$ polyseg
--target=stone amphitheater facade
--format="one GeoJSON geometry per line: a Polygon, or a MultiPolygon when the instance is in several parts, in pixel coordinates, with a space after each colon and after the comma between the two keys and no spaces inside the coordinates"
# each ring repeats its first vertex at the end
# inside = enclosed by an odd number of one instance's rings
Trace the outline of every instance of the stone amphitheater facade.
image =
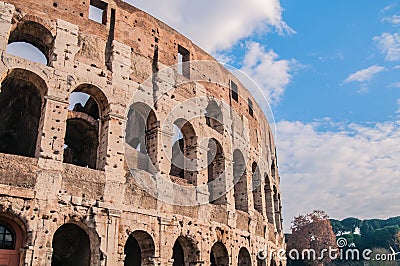
{"type": "Polygon", "coordinates": [[[0,265],[225,265],[286,265],[274,251],[285,247],[282,229],[280,194],[276,152],[271,129],[261,109],[254,98],[241,82],[214,59],[181,34],[144,12],[120,0],[7,0],[0,3],[0,82],[0,265]],[[14,43],[27,43],[37,48],[45,58],[46,64],[9,54],[7,48],[14,43]]]}

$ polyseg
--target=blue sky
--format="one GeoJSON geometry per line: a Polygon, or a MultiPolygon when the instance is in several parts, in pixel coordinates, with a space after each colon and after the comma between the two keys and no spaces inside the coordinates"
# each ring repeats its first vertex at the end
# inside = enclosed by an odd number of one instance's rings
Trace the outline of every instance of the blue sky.
{"type": "Polygon", "coordinates": [[[336,0],[332,1],[310,0],[305,1],[293,0],[202,0],[125,0],[172,26],[219,59],[243,71],[255,80],[269,100],[275,117],[276,135],[283,202],[284,225],[287,232],[294,216],[315,209],[324,209],[331,217],[340,219],[350,216],[362,218],[383,218],[400,215],[400,2],[392,0],[336,0]]]}

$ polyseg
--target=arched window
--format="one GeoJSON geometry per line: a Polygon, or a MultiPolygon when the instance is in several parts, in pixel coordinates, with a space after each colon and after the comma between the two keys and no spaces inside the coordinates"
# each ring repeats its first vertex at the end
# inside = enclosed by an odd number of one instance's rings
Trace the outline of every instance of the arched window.
{"type": "Polygon", "coordinates": [[[247,181],[246,164],[243,155],[240,150],[235,150],[233,154],[233,167],[234,187],[235,209],[247,212],[248,210],[248,196],[247,181]]]}
{"type": "Polygon", "coordinates": [[[271,188],[271,182],[267,173],[264,173],[265,185],[264,189],[265,193],[264,192],[265,195],[266,211],[268,222],[272,224],[274,223],[274,219],[273,200],[273,192],[271,188]]]}
{"type": "Polygon", "coordinates": [[[135,103],[131,105],[128,114],[128,120],[125,132],[125,138],[127,145],[125,146],[128,165],[130,167],[139,169],[150,172],[155,172],[158,167],[157,159],[158,139],[158,132],[159,124],[155,112],[147,105],[143,103],[135,103]]]}
{"type": "Polygon", "coordinates": [[[10,219],[8,214],[1,213],[0,216],[0,265],[4,264],[10,266],[18,266],[23,264],[22,262],[24,258],[24,252],[21,250],[24,245],[26,236],[26,232],[22,222],[16,216],[10,219]]]}
{"type": "Polygon", "coordinates": [[[52,266],[71,265],[82,266],[86,266],[90,265],[91,260],[91,256],[90,241],[88,234],[79,226],[74,224],[69,223],[61,226],[54,234],[52,243],[53,251],[52,262],[52,266]]]}
{"type": "Polygon", "coordinates": [[[174,260],[173,265],[174,266],[180,266],[191,265],[197,263],[199,260],[199,255],[200,251],[199,250],[191,240],[185,237],[179,236],[181,237],[178,237],[174,244],[173,249],[173,254],[172,259],[174,260]]]}
{"type": "Polygon", "coordinates": [[[176,241],[173,248],[173,258],[172,256],[173,262],[173,266],[184,266],[185,264],[185,259],[184,252],[182,246],[179,241],[176,241]]]}
{"type": "Polygon", "coordinates": [[[261,177],[260,170],[256,162],[253,162],[252,167],[252,187],[253,195],[254,209],[261,213],[262,213],[262,202],[261,183],[261,177]]]}
{"type": "Polygon", "coordinates": [[[210,254],[210,265],[213,266],[228,266],[229,264],[229,257],[228,252],[224,244],[220,242],[216,242],[212,247],[210,254]]]}
{"type": "Polygon", "coordinates": [[[15,234],[12,228],[9,226],[5,224],[0,223],[0,249],[6,249],[13,250],[15,247],[15,234]]]}
{"type": "Polygon", "coordinates": [[[125,245],[124,250],[125,255],[124,266],[133,266],[150,265],[152,259],[155,255],[155,247],[154,242],[151,236],[147,232],[141,231],[134,231],[129,237],[125,245]]]}
{"type": "Polygon", "coordinates": [[[107,122],[103,123],[103,118],[107,113],[109,107],[106,97],[99,88],[88,84],[84,84],[77,87],[71,95],[68,110],[68,115],[66,129],[66,134],[64,140],[64,163],[68,163],[89,168],[103,170],[105,164],[105,160],[107,137],[107,122]]]}
{"type": "Polygon", "coordinates": [[[208,171],[208,187],[210,196],[209,197],[211,203],[219,205],[226,203],[226,194],[225,171],[225,158],[222,146],[218,141],[214,139],[210,139],[208,145],[207,155],[208,171]]]}
{"type": "Polygon", "coordinates": [[[11,33],[9,39],[9,44],[6,51],[11,54],[33,61],[41,63],[48,65],[50,62],[50,58],[53,51],[53,46],[54,38],[51,32],[47,28],[40,24],[36,22],[32,21],[20,21],[15,28],[11,33]]]}
{"type": "Polygon", "coordinates": [[[22,69],[13,69],[1,83],[0,100],[0,152],[30,157],[35,157],[38,144],[38,139],[42,108],[45,94],[47,93],[47,88],[45,83],[40,77],[33,73],[22,69]]]}
{"type": "Polygon", "coordinates": [[[197,137],[193,127],[190,122],[183,119],[179,119],[174,122],[173,129],[173,135],[171,140],[172,146],[171,165],[170,172],[170,176],[175,177],[184,178],[187,183],[191,184],[196,184],[197,173],[196,160],[197,155],[196,154],[197,137]]]}
{"type": "Polygon", "coordinates": [[[239,250],[238,259],[238,266],[248,266],[252,265],[251,263],[251,259],[249,251],[245,248],[243,247],[239,250]]]}
{"type": "Polygon", "coordinates": [[[280,232],[282,228],[281,223],[281,209],[280,196],[277,190],[276,186],[273,186],[273,193],[274,205],[275,217],[275,221],[276,229],[280,232]]]}
{"type": "Polygon", "coordinates": [[[205,112],[206,124],[210,127],[215,130],[219,133],[222,134],[224,133],[223,120],[223,115],[220,108],[215,100],[210,100],[206,109],[205,108],[205,112]]]}

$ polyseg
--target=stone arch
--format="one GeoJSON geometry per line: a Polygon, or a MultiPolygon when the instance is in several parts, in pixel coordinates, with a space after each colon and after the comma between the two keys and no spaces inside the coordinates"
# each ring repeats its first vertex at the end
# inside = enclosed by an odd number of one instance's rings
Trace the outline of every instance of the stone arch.
{"type": "Polygon", "coordinates": [[[252,166],[252,189],[253,197],[254,209],[259,212],[262,213],[262,202],[261,183],[261,175],[259,167],[257,163],[253,161],[252,166]]]}
{"type": "Polygon", "coordinates": [[[227,250],[225,246],[222,242],[216,242],[212,247],[210,253],[210,265],[213,266],[228,266],[229,264],[229,255],[227,250]]]}
{"type": "Polygon", "coordinates": [[[109,106],[107,98],[103,92],[96,86],[89,84],[81,84],[71,93],[69,110],[66,125],[66,132],[64,140],[64,150],[63,159],[64,163],[68,163],[80,166],[86,166],[90,168],[103,170],[105,165],[105,156],[107,147],[108,121],[105,117],[109,111],[109,106]],[[73,102],[73,96],[76,96],[73,102]]]}
{"type": "Polygon", "coordinates": [[[53,52],[54,41],[54,37],[51,31],[45,26],[37,21],[31,20],[28,18],[18,22],[13,28],[11,32],[9,37],[8,44],[19,42],[26,43],[30,44],[37,48],[45,57],[47,61],[47,64],[50,64],[51,59],[51,55],[53,52]]]}
{"type": "Polygon", "coordinates": [[[234,187],[235,209],[247,212],[248,210],[248,193],[247,182],[246,163],[243,154],[240,150],[236,149],[233,153],[233,167],[234,187]]]}
{"type": "Polygon", "coordinates": [[[91,230],[85,230],[77,223],[70,222],[72,223],[66,223],[60,226],[55,232],[53,236],[52,245],[53,250],[52,261],[53,266],[63,265],[90,266],[99,264],[100,254],[100,240],[97,234],[91,230]]]}
{"type": "Polygon", "coordinates": [[[42,112],[44,106],[45,96],[47,93],[47,86],[45,82],[41,77],[34,73],[23,69],[12,69],[3,75],[1,84],[0,99],[0,152],[30,157],[34,157],[38,155],[40,142],[40,132],[42,131],[43,121],[42,112]]]}
{"type": "Polygon", "coordinates": [[[181,118],[176,120],[173,124],[175,129],[179,130],[177,139],[172,139],[172,150],[171,161],[170,176],[184,178],[188,183],[192,184],[196,184],[197,180],[197,170],[196,162],[197,156],[196,152],[197,142],[197,136],[193,126],[190,122],[185,119],[181,118]]]}
{"type": "Polygon", "coordinates": [[[217,205],[226,204],[226,191],[225,168],[225,158],[224,151],[221,144],[215,139],[211,138],[208,143],[207,156],[207,163],[208,167],[207,171],[208,177],[208,188],[210,196],[210,202],[217,205]]]}
{"type": "Polygon", "coordinates": [[[154,173],[159,168],[157,159],[159,124],[156,113],[151,107],[144,103],[136,102],[131,105],[129,110],[127,120],[128,118],[127,126],[125,130],[125,140],[127,144],[125,147],[128,160],[129,167],[132,167],[154,173]]]}
{"type": "Polygon", "coordinates": [[[273,192],[271,186],[271,182],[267,173],[264,173],[264,177],[265,183],[264,190],[266,209],[266,213],[268,222],[272,224],[274,223],[274,218],[273,199],[273,192]]]}
{"type": "Polygon", "coordinates": [[[239,250],[238,259],[238,266],[248,266],[252,265],[251,261],[251,257],[249,252],[247,248],[243,247],[239,250]]]}
{"type": "Polygon", "coordinates": [[[275,223],[276,229],[280,232],[282,228],[281,225],[281,210],[280,195],[278,192],[277,188],[274,184],[273,189],[273,193],[274,207],[275,219],[275,223]]]}
{"type": "Polygon", "coordinates": [[[174,266],[189,266],[199,261],[199,256],[200,252],[198,248],[193,242],[192,240],[186,237],[180,236],[176,239],[176,240],[173,247],[173,252],[172,259],[174,260],[173,265],[174,266]]]}
{"type": "Polygon", "coordinates": [[[23,248],[26,244],[27,238],[27,231],[23,222],[19,218],[9,214],[5,213],[0,213],[0,262],[1,264],[5,263],[6,265],[13,266],[18,266],[23,264],[25,254],[24,253],[23,248]]]}
{"type": "Polygon", "coordinates": [[[206,124],[211,128],[217,131],[218,133],[223,134],[224,132],[223,119],[223,115],[220,107],[214,99],[211,99],[208,103],[207,108],[206,106],[205,112],[206,124]]]}
{"type": "Polygon", "coordinates": [[[127,241],[124,248],[124,252],[125,256],[124,263],[125,266],[134,266],[149,265],[153,265],[152,260],[155,256],[155,245],[152,237],[145,231],[138,230],[131,233],[127,241]]]}

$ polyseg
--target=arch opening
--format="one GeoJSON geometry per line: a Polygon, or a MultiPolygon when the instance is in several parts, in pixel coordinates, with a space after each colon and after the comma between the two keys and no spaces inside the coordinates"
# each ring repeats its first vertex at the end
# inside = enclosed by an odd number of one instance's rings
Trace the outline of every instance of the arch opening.
{"type": "Polygon", "coordinates": [[[226,204],[226,193],[225,170],[225,157],[222,146],[216,139],[210,139],[208,144],[207,155],[207,160],[208,166],[207,170],[208,176],[208,186],[210,203],[218,205],[226,204]]]}
{"type": "Polygon", "coordinates": [[[105,114],[109,108],[107,100],[101,90],[93,85],[87,84],[82,84],[75,89],[71,94],[69,101],[68,112],[68,116],[66,124],[66,132],[64,140],[64,147],[63,162],[93,169],[103,169],[105,164],[105,152],[107,144],[107,122],[102,123],[105,114]]]}
{"type": "Polygon", "coordinates": [[[174,245],[173,248],[173,258],[172,256],[173,262],[173,266],[185,266],[185,257],[184,253],[183,248],[178,240],[177,240],[174,245]]]}
{"type": "Polygon", "coordinates": [[[213,266],[228,266],[229,264],[229,257],[228,252],[224,244],[220,242],[216,242],[213,246],[210,253],[210,265],[213,266]]]}
{"type": "Polygon", "coordinates": [[[124,264],[126,266],[133,266],[150,265],[152,259],[155,255],[155,247],[154,242],[151,236],[147,233],[143,231],[134,231],[129,237],[125,245],[124,250],[125,257],[124,264]]]}
{"type": "Polygon", "coordinates": [[[125,147],[129,162],[129,166],[149,172],[153,173],[158,169],[157,156],[159,124],[155,112],[148,106],[143,103],[135,103],[130,108],[128,114],[128,121],[125,133],[125,139],[127,144],[125,147]]]}
{"type": "Polygon", "coordinates": [[[266,173],[264,173],[265,183],[264,191],[266,208],[267,219],[269,223],[273,224],[274,222],[274,217],[273,202],[273,198],[271,186],[268,174],[266,173]]]}
{"type": "Polygon", "coordinates": [[[281,232],[282,228],[281,209],[280,195],[277,190],[277,188],[274,184],[273,189],[273,197],[274,203],[275,221],[275,225],[278,232],[281,232]]]}
{"type": "Polygon", "coordinates": [[[52,263],[50,264],[53,266],[71,265],[78,266],[86,266],[90,265],[91,259],[90,239],[88,234],[79,226],[71,223],[67,223],[58,228],[53,237],[52,245],[53,249],[52,263]]]}
{"type": "Polygon", "coordinates": [[[10,154],[31,157],[35,157],[38,144],[38,134],[40,125],[43,102],[43,97],[47,90],[43,80],[35,74],[24,70],[15,69],[2,81],[0,95],[0,152],[10,154]]]}
{"type": "Polygon", "coordinates": [[[197,263],[199,260],[199,255],[200,251],[199,250],[196,246],[191,239],[187,238],[188,237],[179,236],[175,242],[173,248],[173,254],[172,259],[174,260],[173,263],[174,266],[188,266],[197,263]]]}
{"type": "Polygon", "coordinates": [[[205,114],[206,122],[207,126],[208,126],[216,131],[221,134],[225,133],[224,132],[223,119],[223,115],[221,109],[215,100],[209,100],[208,105],[205,110],[205,114]]]}
{"type": "Polygon", "coordinates": [[[249,251],[245,248],[243,247],[239,250],[238,259],[238,266],[248,266],[252,265],[251,263],[251,259],[249,251]]]}
{"type": "Polygon", "coordinates": [[[7,49],[14,55],[30,60],[48,65],[50,64],[50,60],[53,49],[54,38],[51,32],[45,27],[37,22],[31,21],[20,21],[10,35],[7,49]],[[35,55],[32,59],[32,54],[28,54],[21,49],[18,49],[18,46],[22,46],[24,49],[28,49],[31,51],[35,51],[35,55]],[[20,44],[18,45],[9,46],[14,43],[20,44]],[[37,53],[37,50],[40,51],[41,55],[37,53]],[[32,46],[37,49],[32,49],[31,45],[32,46]],[[43,56],[46,59],[43,62],[43,56]]]}
{"type": "Polygon", "coordinates": [[[247,181],[246,164],[243,155],[241,151],[236,149],[233,154],[233,167],[234,187],[235,209],[247,212],[248,210],[248,196],[247,181]]]}
{"type": "Polygon", "coordinates": [[[173,127],[173,135],[171,139],[172,149],[171,162],[170,175],[173,181],[175,176],[179,178],[188,184],[196,184],[197,173],[196,158],[196,153],[197,139],[195,131],[193,127],[189,121],[183,119],[179,119],[174,122],[173,127]]]}
{"type": "Polygon", "coordinates": [[[256,162],[253,162],[252,165],[252,187],[253,197],[254,209],[259,212],[262,213],[262,202],[261,183],[261,175],[260,170],[256,162]]]}

